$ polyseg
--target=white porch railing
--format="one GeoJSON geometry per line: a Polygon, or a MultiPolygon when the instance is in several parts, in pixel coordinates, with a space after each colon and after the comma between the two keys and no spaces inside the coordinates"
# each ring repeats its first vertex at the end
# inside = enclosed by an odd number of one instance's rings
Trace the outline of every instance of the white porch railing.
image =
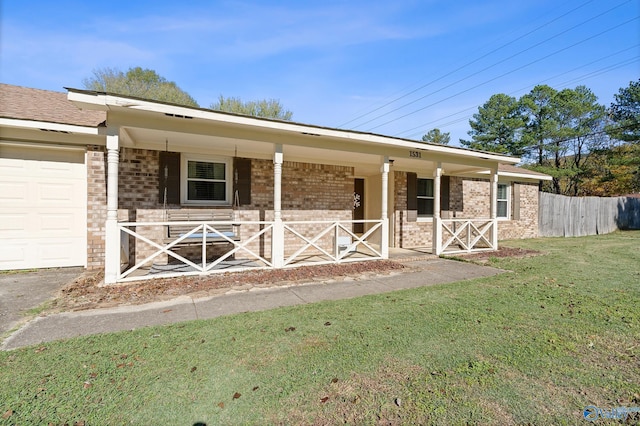
{"type": "MultiPolygon", "coordinates": [[[[245,269],[268,268],[273,266],[270,260],[250,247],[253,242],[264,236],[269,236],[273,229],[273,222],[246,221],[241,223],[248,225],[255,225],[260,229],[252,235],[240,241],[236,241],[228,236],[226,231],[216,229],[216,226],[226,228],[238,222],[119,222],[118,227],[122,236],[129,235],[133,237],[135,250],[132,254],[134,258],[139,257],[139,250],[153,251],[140,261],[136,262],[131,267],[125,266],[118,276],[118,281],[127,281],[162,277],[163,278],[188,275],[200,275],[215,272],[226,272],[232,267],[239,269],[245,269]],[[166,230],[169,225],[193,226],[192,229],[167,243],[163,237],[154,237],[158,235],[166,235],[166,230]],[[214,259],[208,260],[207,249],[211,244],[226,244],[231,248],[214,259]],[[197,262],[176,252],[186,243],[199,252],[199,258],[197,262]],[[238,252],[248,257],[237,263],[234,258],[238,252]],[[145,228],[146,232],[136,231],[141,228],[145,228]],[[171,258],[179,262],[171,264],[171,258]],[[160,232],[147,232],[154,229],[160,232]],[[232,264],[228,263],[233,260],[232,264]]],[[[121,264],[128,264],[129,252],[120,254],[127,260],[121,259],[121,264]]],[[[132,244],[121,244],[121,246],[129,246],[132,244]]]]}
{"type": "Polygon", "coordinates": [[[273,221],[192,222],[118,222],[118,230],[121,241],[121,269],[116,279],[120,282],[156,278],[165,278],[189,275],[202,275],[242,270],[275,268],[273,253],[284,253],[283,267],[384,259],[384,252],[381,248],[383,232],[387,232],[381,220],[361,220],[357,221],[292,221],[283,223],[283,238],[274,238],[275,226],[273,221]],[[189,231],[168,242],[165,237],[168,225],[176,225],[192,227],[189,231]],[[228,237],[228,232],[216,228],[227,228],[231,225],[239,225],[241,238],[228,237]],[[366,230],[361,236],[351,230],[354,223],[364,223],[366,230]],[[208,256],[208,247],[220,247],[218,255],[214,257],[208,256]],[[274,250],[274,241],[284,241],[286,250],[274,250]],[[189,251],[188,255],[181,252],[185,249],[189,251]]]}
{"type": "Polygon", "coordinates": [[[290,241],[289,236],[293,236],[295,242],[303,244],[296,251],[289,256],[285,256],[284,265],[288,266],[293,265],[297,266],[311,264],[335,263],[383,259],[380,238],[375,244],[367,239],[382,232],[382,220],[360,220],[358,221],[329,221],[315,222],[293,221],[284,223],[285,235],[285,241],[290,241]],[[356,223],[368,224],[369,228],[363,235],[359,236],[351,230],[356,223]],[[311,225],[323,225],[321,229],[313,231],[312,235],[305,236],[300,229],[311,225]],[[326,241],[330,238],[331,244],[321,244],[322,240],[326,241]]]}
{"type": "Polygon", "coordinates": [[[461,253],[490,250],[497,250],[497,219],[441,219],[442,235],[442,243],[438,254],[461,253]]]}

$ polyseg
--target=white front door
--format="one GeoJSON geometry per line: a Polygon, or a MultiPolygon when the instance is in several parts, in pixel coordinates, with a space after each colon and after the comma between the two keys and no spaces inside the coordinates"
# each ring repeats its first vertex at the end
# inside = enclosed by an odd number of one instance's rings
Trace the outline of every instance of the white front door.
{"type": "Polygon", "coordinates": [[[0,270],[74,266],[86,266],[87,228],[86,208],[87,200],[87,192],[85,154],[84,150],[60,148],[25,146],[5,144],[0,144],[0,270]]]}

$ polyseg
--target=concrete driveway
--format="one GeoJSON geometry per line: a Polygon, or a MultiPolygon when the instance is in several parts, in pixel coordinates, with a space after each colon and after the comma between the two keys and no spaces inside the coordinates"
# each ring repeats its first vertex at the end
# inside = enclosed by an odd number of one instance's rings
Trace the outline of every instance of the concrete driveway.
{"type": "Polygon", "coordinates": [[[85,270],[81,267],[73,267],[71,268],[55,268],[24,272],[20,271],[7,273],[0,273],[0,337],[20,324],[25,318],[24,313],[29,310],[54,297],[57,291],[65,285],[80,276],[85,270]]]}

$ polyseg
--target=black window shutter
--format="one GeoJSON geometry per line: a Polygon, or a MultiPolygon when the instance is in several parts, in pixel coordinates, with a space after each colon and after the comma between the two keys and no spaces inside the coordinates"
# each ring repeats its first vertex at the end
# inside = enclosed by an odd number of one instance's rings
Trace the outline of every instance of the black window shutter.
{"type": "Polygon", "coordinates": [[[251,159],[245,158],[234,158],[234,201],[235,199],[235,194],[238,193],[238,201],[240,205],[251,205],[251,159]]]}
{"type": "Polygon", "coordinates": [[[407,222],[413,222],[417,221],[417,182],[417,173],[407,173],[407,222]]]}
{"type": "Polygon", "coordinates": [[[441,210],[447,211],[450,210],[450,204],[449,200],[450,196],[450,176],[441,176],[440,189],[440,202],[441,210]]]}
{"type": "Polygon", "coordinates": [[[166,204],[180,204],[180,153],[161,151],[159,158],[159,203],[162,204],[165,202],[165,187],[166,189],[166,204]]]}

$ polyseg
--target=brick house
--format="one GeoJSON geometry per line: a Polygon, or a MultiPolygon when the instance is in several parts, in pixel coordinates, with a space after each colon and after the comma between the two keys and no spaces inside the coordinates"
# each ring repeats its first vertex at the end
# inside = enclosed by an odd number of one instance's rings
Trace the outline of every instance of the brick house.
{"type": "Polygon", "coordinates": [[[0,269],[81,265],[90,269],[105,268],[105,283],[152,277],[210,273],[245,268],[277,268],[316,263],[359,261],[388,258],[389,248],[427,248],[435,254],[497,249],[499,239],[537,237],[538,183],[550,177],[514,167],[520,159],[496,154],[377,135],[165,104],[136,98],[71,89],[65,94],[2,84],[0,88],[0,230],[0,269]]]}

